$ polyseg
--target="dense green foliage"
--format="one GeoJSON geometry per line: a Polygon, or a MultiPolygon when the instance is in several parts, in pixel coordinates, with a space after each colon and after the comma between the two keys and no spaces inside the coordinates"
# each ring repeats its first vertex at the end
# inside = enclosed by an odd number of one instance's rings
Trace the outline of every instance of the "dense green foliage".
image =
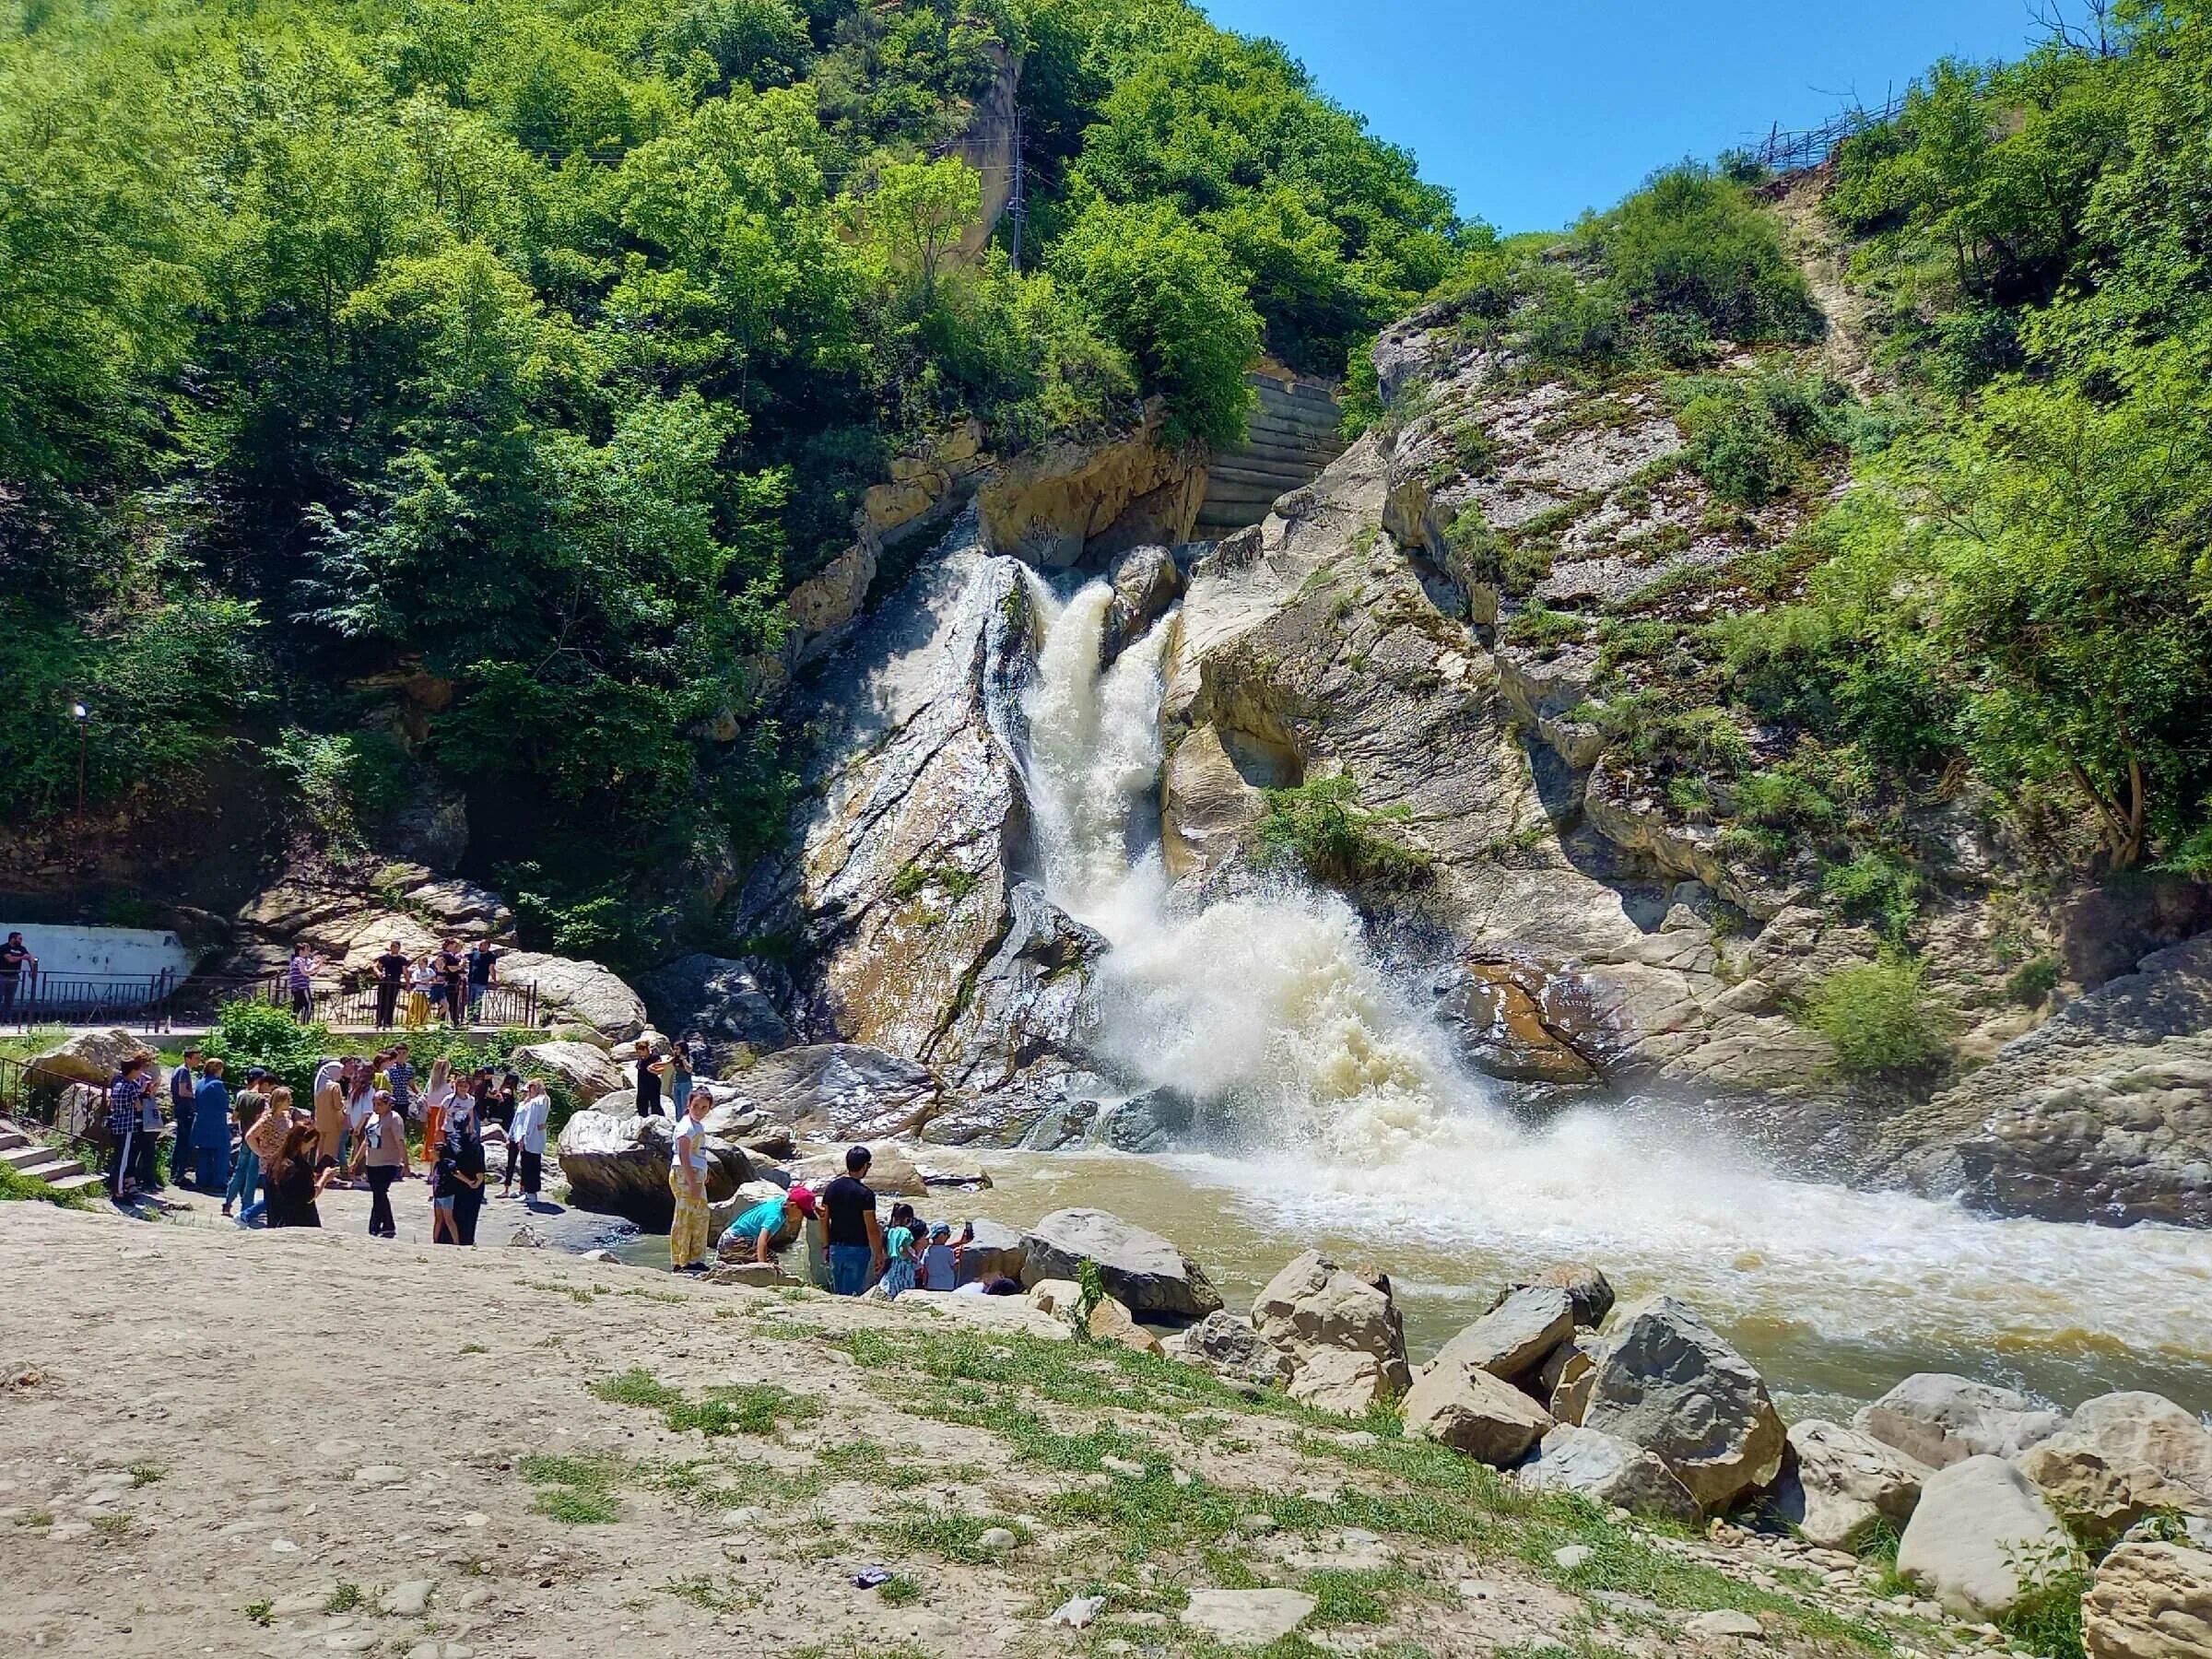
{"type": "Polygon", "coordinates": [[[1260,862],[1298,871],[1318,881],[1334,884],[1402,886],[1425,877],[1432,861],[1426,850],[1408,844],[1389,827],[1402,813],[1379,812],[1360,805],[1356,781],[1347,772],[1312,779],[1296,786],[1265,791],[1265,810],[1253,830],[1260,862]]]}
{"type": "Polygon", "coordinates": [[[418,667],[453,689],[431,705],[426,755],[477,798],[475,861],[491,874],[528,853],[547,916],[622,903],[632,872],[752,844],[780,821],[778,735],[752,715],[759,661],[779,642],[782,590],[849,540],[852,510],[901,442],[973,414],[1001,449],[1127,424],[1143,394],[1164,394],[1175,432],[1224,441],[1242,431],[1247,363],[1263,347],[1321,369],[1438,280],[1464,238],[1448,199],[1315,89],[1277,47],[1223,35],[1182,0],[40,0],[0,21],[0,744],[14,815],[46,815],[74,803],[77,738],[66,705],[87,700],[88,793],[103,803],[265,746],[308,825],[338,835],[374,817],[383,769],[341,752],[374,700],[353,683],[418,667]],[[952,151],[1018,55],[1034,190],[1025,274],[976,242],[987,179],[952,151]]]}
{"type": "Polygon", "coordinates": [[[1915,962],[1900,958],[1841,968],[1812,989],[1804,1011],[1808,1022],[1829,1039],[1835,1050],[1837,1068],[1852,1075],[1907,1071],[1927,1065],[1944,1053],[1947,1041],[1924,993],[1924,971],[1915,962]]]}

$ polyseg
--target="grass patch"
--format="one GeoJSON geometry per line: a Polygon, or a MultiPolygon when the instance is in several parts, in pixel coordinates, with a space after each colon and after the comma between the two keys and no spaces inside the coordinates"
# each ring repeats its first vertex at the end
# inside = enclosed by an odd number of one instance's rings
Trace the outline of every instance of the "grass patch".
{"type": "Polygon", "coordinates": [[[474,1354],[480,1355],[489,1351],[485,1345],[472,1342],[463,1345],[459,1351],[461,1355],[465,1356],[474,1354]]]}
{"type": "Polygon", "coordinates": [[[1260,856],[1264,863],[1295,865],[1318,881],[1399,887],[1410,885],[1426,876],[1434,859],[1426,850],[1406,844],[1386,828],[1392,817],[1361,805],[1355,781],[1346,772],[1286,788],[1264,791],[1266,809],[1253,830],[1260,856]]]}
{"type": "Polygon", "coordinates": [[[166,1477],[167,1471],[164,1465],[147,1463],[131,1465],[126,1471],[131,1477],[134,1489],[159,1482],[166,1477]]]}
{"type": "Polygon", "coordinates": [[[16,1518],[15,1524],[20,1527],[30,1528],[40,1528],[48,1527],[53,1524],[54,1517],[51,1512],[40,1511],[16,1518]]]}
{"type": "Polygon", "coordinates": [[[273,1601],[265,1598],[248,1604],[242,1610],[247,1619],[265,1629],[274,1625],[273,1601]]]}
{"type": "Polygon", "coordinates": [[[935,1554],[948,1560],[971,1565],[983,1565],[1001,1559],[1008,1549],[985,1546],[982,1535],[997,1527],[1012,1532],[1020,1544],[1029,1542],[1028,1530],[1009,1517],[994,1515],[949,1514],[910,1500],[894,1507],[886,1518],[869,1530],[890,1547],[911,1554],[935,1554]]]}
{"type": "Polygon", "coordinates": [[[533,1499],[532,1511],[563,1524],[581,1525],[612,1524],[620,1519],[619,1501],[610,1491],[556,1487],[540,1492],[533,1499]]]}
{"type": "Polygon", "coordinates": [[[534,1498],[531,1510],[565,1524],[610,1524],[620,1518],[620,1505],[615,1491],[625,1473],[619,1460],[605,1455],[581,1456],[539,1453],[524,1457],[519,1469],[525,1482],[541,1488],[534,1498]]]}
{"type": "Polygon", "coordinates": [[[708,1389],[698,1401],[643,1370],[634,1368],[592,1383],[591,1392],[598,1398],[612,1403],[662,1411],[667,1426],[677,1433],[695,1430],[711,1436],[736,1433],[771,1434],[782,1421],[809,1422],[820,1416],[819,1400],[771,1384],[735,1384],[708,1389]]]}
{"type": "Polygon", "coordinates": [[[1300,1580],[1300,1587],[1316,1598],[1317,1606],[1311,1618],[1314,1624],[1329,1627],[1349,1624],[1379,1624],[1389,1620],[1392,1599],[1408,1591],[1427,1588],[1424,1581],[1399,1568],[1373,1570],[1326,1569],[1312,1571],[1300,1580]]]}
{"type": "Polygon", "coordinates": [[[662,1408],[684,1399],[682,1391],[664,1382],[641,1368],[633,1368],[614,1375],[591,1383],[591,1393],[598,1399],[611,1403],[645,1407],[662,1408]]]}
{"type": "Polygon", "coordinates": [[[903,1575],[895,1574],[877,1587],[878,1599],[884,1604],[894,1607],[908,1606],[919,1600],[922,1595],[922,1587],[913,1580],[903,1575]]]}
{"type": "Polygon", "coordinates": [[[351,1582],[341,1582],[334,1589],[324,1604],[323,1611],[327,1615],[339,1615],[355,1611],[363,1606],[367,1598],[359,1584],[351,1582]]]}
{"type": "Polygon", "coordinates": [[[62,1208],[82,1210],[91,1207],[93,1200],[88,1194],[102,1191],[99,1187],[69,1192],[61,1191],[42,1181],[24,1174],[8,1165],[0,1164],[0,1202],[44,1202],[62,1208]]]}
{"type": "Polygon", "coordinates": [[[135,1517],[127,1513],[117,1513],[94,1516],[90,1524],[95,1533],[105,1538],[113,1539],[129,1535],[135,1524],[135,1517]]]}

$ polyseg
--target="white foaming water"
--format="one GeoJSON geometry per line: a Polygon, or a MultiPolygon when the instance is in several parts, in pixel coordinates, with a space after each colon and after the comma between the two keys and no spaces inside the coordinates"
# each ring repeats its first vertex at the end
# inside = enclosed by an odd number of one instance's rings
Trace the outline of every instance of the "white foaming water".
{"type": "Polygon", "coordinates": [[[2179,1229],[2108,1230],[1979,1218],[1952,1204],[1783,1179],[1704,1137],[1694,1146],[1658,1112],[1576,1111],[1535,1130],[1498,1109],[1489,1084],[1459,1065],[1441,1032],[1393,983],[1367,946],[1358,915],[1340,897],[1288,887],[1182,913],[1168,904],[1150,794],[1159,768],[1162,624],[1100,672],[1100,642],[1111,591],[1094,582],[1060,606],[1038,584],[1047,631],[1030,695],[1030,782],[1048,888],[1056,902],[1112,941],[1099,979],[1101,1057],[1133,1076],[1225,1107],[1221,1151],[1171,1159],[1178,1181],[1231,1193],[1251,1233],[1368,1241],[1441,1289],[1492,1269],[1571,1253],[1593,1257],[1631,1285],[1667,1287],[1737,1329],[1809,1329],[1824,1343],[1931,1355],[2063,1352],[2118,1377],[2140,1373],[2112,1358],[2129,1349],[2169,1366],[2211,1356],[2212,1239],[2179,1229]]]}

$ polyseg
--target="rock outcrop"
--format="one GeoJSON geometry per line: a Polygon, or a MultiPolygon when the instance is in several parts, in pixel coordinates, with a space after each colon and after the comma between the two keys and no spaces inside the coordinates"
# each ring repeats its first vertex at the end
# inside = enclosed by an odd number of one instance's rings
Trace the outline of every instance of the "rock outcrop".
{"type": "Polygon", "coordinates": [[[1707,1512],[1724,1512],[1741,1495],[1771,1482],[1780,1471],[1785,1444],[1784,1429],[1759,1374],[1684,1303],[1660,1295],[1621,1311],[1596,1358],[1581,1424],[1637,1444],[1657,1454],[1707,1512]]]}
{"type": "Polygon", "coordinates": [[[505,954],[499,968],[503,978],[511,982],[531,982],[537,985],[540,1020],[549,1025],[578,1024],[587,1025],[603,1037],[616,1042],[636,1038],[648,1028],[644,1002],[618,975],[599,963],[517,949],[505,954]]]}
{"type": "Polygon", "coordinates": [[[1136,1312],[1198,1321],[1222,1307],[1220,1297],[1201,1267],[1165,1239],[1100,1209],[1068,1208],[1043,1217],[1024,1237],[1023,1283],[1077,1277],[1082,1263],[1094,1264],[1108,1292],[1136,1312]]]}
{"type": "Polygon", "coordinates": [[[1446,1444],[1494,1467],[1506,1468],[1524,1457],[1554,1425],[1550,1416],[1519,1389],[1470,1363],[1441,1359],[1418,1372],[1402,1405],[1403,1417],[1407,1431],[1446,1444]]]}
{"type": "MultiPolygon", "coordinates": [[[[581,1208],[622,1216],[647,1230],[665,1230],[674,1210],[669,1177],[673,1148],[673,1124],[665,1117],[582,1110],[573,1114],[563,1127],[558,1145],[559,1164],[569,1183],[571,1203],[581,1208]]],[[[753,1168],[742,1149],[710,1134],[708,1183],[710,1200],[724,1201],[753,1178],[753,1168]]]]}
{"type": "Polygon", "coordinates": [[[1291,1396],[1323,1409],[1358,1415],[1376,1401],[1405,1391],[1411,1382],[1402,1323],[1386,1275],[1345,1268],[1312,1251],[1294,1258],[1262,1289],[1253,1305],[1253,1324],[1260,1335],[1283,1353],[1289,1366],[1291,1396]]]}
{"type": "Polygon", "coordinates": [[[928,1066],[881,1049],[855,1043],[827,1043],[787,1048],[763,1056],[729,1081],[732,1088],[767,1118],[789,1125],[800,1134],[834,1141],[869,1142],[919,1133],[934,1114],[948,1106],[952,1097],[928,1066]]]}
{"type": "Polygon", "coordinates": [[[555,1040],[523,1046],[513,1051],[512,1060],[527,1070],[546,1073],[559,1079],[578,1107],[588,1107],[608,1096],[630,1087],[629,1072],[604,1049],[594,1043],[569,1040],[555,1040]]]}
{"type": "Polygon", "coordinates": [[[678,1036],[696,1033],[708,1042],[717,1060],[725,1065],[739,1048],[750,1053],[768,1053],[789,1046],[795,1040],[766,982],[768,977],[758,961],[695,953],[661,966],[641,979],[639,987],[652,1018],[662,1030],[678,1036]]]}
{"type": "Polygon", "coordinates": [[[1514,1474],[1524,1484],[1540,1490],[1577,1493],[1605,1506],[1615,1506],[1687,1524],[1694,1524],[1700,1517],[1700,1504],[1657,1455],[1614,1435],[1563,1424],[1547,1430],[1535,1454],[1515,1467],[1514,1474]]]}
{"type": "Polygon", "coordinates": [[[1947,1373],[1915,1373],[1853,1415],[1853,1429],[1931,1467],[1940,1468],[1975,1455],[2014,1456],[2065,1427],[2065,1414],[2037,1407],[2017,1392],[1947,1373]]]}
{"type": "Polygon", "coordinates": [[[2011,1463],[1993,1455],[1976,1454],[1936,1472],[1929,1477],[1900,1545],[1896,1567],[1900,1575],[1924,1586],[1947,1609],[1971,1618],[2003,1618],[2044,1574],[2063,1564],[2073,1546],[2056,1514],[2031,1483],[2011,1463]]]}
{"type": "Polygon", "coordinates": [[[2129,1540],[2113,1548],[2098,1566],[2093,1585],[2082,1603],[2082,1640],[2090,1659],[2212,1659],[2212,1550],[2180,1540],[2129,1540]]]}

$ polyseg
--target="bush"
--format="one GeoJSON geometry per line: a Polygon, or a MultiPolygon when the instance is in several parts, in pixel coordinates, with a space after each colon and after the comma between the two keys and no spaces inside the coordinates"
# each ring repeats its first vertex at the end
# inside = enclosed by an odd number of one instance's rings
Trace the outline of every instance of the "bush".
{"type": "Polygon", "coordinates": [[[1806,462],[1818,453],[1838,449],[1847,437],[1847,394],[1824,378],[1775,371],[1750,378],[1692,378],[1677,386],[1677,420],[1688,441],[1691,464],[1722,500],[1754,508],[1792,490],[1806,462]]]}
{"type": "Polygon", "coordinates": [[[283,730],[276,743],[264,747],[263,759],[289,789],[292,806],[326,843],[340,846],[358,845],[365,823],[396,807],[404,797],[404,755],[394,739],[383,733],[318,734],[293,725],[283,730]]]}
{"type": "Polygon", "coordinates": [[[1822,878],[1822,895],[1849,917],[1875,920],[1885,936],[1894,941],[1901,939],[1917,914],[1923,884],[1917,873],[1895,854],[1880,850],[1863,851],[1847,863],[1830,867],[1822,878]]]}
{"type": "Polygon", "coordinates": [[[256,1065],[267,1069],[276,1082],[293,1089],[297,1104],[306,1104],[311,1099],[316,1068],[335,1051],[329,1030],[320,1024],[301,1025],[288,1009],[263,1001],[241,1000],[222,1005],[215,1030],[203,1045],[210,1056],[224,1059],[233,1089],[241,1086],[246,1068],[256,1065]]]}
{"type": "Polygon", "coordinates": [[[1687,161],[1658,173],[1642,189],[1607,215],[1584,222],[1576,240],[1601,262],[1620,301],[1641,315],[1673,313],[1700,320],[1717,335],[1741,343],[1816,338],[1820,322],[1804,277],[1784,252],[1776,221],[1736,183],[1687,161]]]}
{"type": "Polygon", "coordinates": [[[1265,791],[1266,810],[1254,830],[1262,864],[1299,867],[1316,880],[1399,887],[1418,880],[1433,863],[1430,853],[1397,841],[1382,828],[1386,817],[1360,806],[1354,779],[1342,773],[1288,788],[1265,791]]]}
{"type": "Polygon", "coordinates": [[[1925,998],[1924,964],[1900,954],[1838,971],[1818,983],[1805,1001],[1804,1015],[1807,1022],[1828,1039],[1836,1052],[1838,1070],[1853,1075],[1879,1075],[1917,1070],[1941,1058],[1948,1046],[1941,1023],[1925,998]]]}

